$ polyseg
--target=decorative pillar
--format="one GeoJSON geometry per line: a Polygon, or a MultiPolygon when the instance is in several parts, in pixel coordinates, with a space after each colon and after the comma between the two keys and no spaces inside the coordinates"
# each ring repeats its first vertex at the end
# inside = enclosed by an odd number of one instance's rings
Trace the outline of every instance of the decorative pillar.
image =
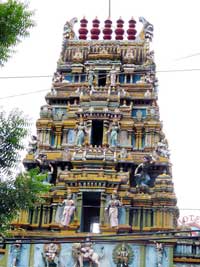
{"type": "Polygon", "coordinates": [[[87,126],[86,124],[88,130],[88,134],[86,134],[84,143],[86,144],[90,144],[91,142],[91,138],[92,124],[92,120],[88,120],[87,122],[87,126]]]}
{"type": "Polygon", "coordinates": [[[50,133],[51,129],[49,128],[47,128],[46,131],[46,138],[45,142],[46,146],[49,146],[50,144],[50,133]]]}
{"type": "Polygon", "coordinates": [[[105,145],[109,144],[108,143],[108,132],[107,134],[109,126],[109,121],[105,120],[103,122],[103,139],[102,143],[105,145]]]}
{"type": "MultiPolygon", "coordinates": [[[[82,207],[82,200],[83,196],[82,192],[81,192],[77,194],[77,216],[78,222],[82,223],[81,220],[81,219],[82,213],[81,215],[82,207]]],[[[79,226],[82,227],[82,225],[79,226]]]]}
{"type": "Polygon", "coordinates": [[[99,222],[100,220],[100,224],[102,227],[105,223],[105,213],[106,201],[106,197],[105,193],[101,193],[101,197],[100,208],[100,218],[99,222]]]}
{"type": "Polygon", "coordinates": [[[62,144],[60,145],[65,146],[67,145],[67,139],[68,129],[64,128],[62,132],[63,132],[62,144]]]}
{"type": "Polygon", "coordinates": [[[55,143],[57,148],[60,148],[61,146],[61,126],[56,126],[56,143],[55,143]]]}

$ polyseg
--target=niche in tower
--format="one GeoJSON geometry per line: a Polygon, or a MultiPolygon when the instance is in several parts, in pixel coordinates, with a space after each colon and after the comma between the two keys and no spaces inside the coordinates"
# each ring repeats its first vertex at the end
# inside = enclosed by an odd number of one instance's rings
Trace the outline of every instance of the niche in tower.
{"type": "Polygon", "coordinates": [[[106,84],[106,78],[107,74],[106,76],[106,70],[99,70],[98,75],[98,86],[105,86],[106,84]]]}
{"type": "Polygon", "coordinates": [[[92,121],[91,138],[91,144],[94,146],[100,146],[102,145],[103,135],[103,120],[94,120],[92,121]]]}
{"type": "Polygon", "coordinates": [[[87,232],[98,233],[99,231],[100,211],[100,201],[101,193],[97,192],[83,192],[82,205],[82,212],[81,227],[81,231],[83,232],[87,232]]]}

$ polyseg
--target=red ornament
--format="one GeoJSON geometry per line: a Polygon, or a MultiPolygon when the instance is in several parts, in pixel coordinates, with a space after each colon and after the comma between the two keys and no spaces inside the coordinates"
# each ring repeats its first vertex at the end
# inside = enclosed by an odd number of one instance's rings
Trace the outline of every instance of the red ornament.
{"type": "Polygon", "coordinates": [[[127,36],[128,40],[135,40],[136,38],[136,34],[137,32],[135,28],[136,22],[132,16],[131,20],[129,20],[129,27],[127,31],[128,37],[127,36]]]}
{"type": "Polygon", "coordinates": [[[91,34],[91,39],[94,40],[98,40],[99,38],[100,31],[99,28],[100,21],[96,18],[91,22],[93,23],[93,27],[90,32],[91,34]]]}
{"type": "Polygon", "coordinates": [[[85,18],[85,16],[81,21],[80,19],[81,26],[80,24],[79,35],[79,39],[84,40],[88,39],[87,38],[87,32],[88,34],[87,25],[88,22],[85,18]]]}
{"type": "Polygon", "coordinates": [[[115,31],[116,36],[115,37],[116,40],[123,40],[124,31],[123,26],[124,22],[120,17],[117,21],[117,27],[115,31]]]}
{"type": "Polygon", "coordinates": [[[111,37],[113,31],[112,31],[111,27],[112,25],[112,21],[109,19],[108,19],[104,21],[105,25],[105,26],[103,30],[103,35],[104,33],[103,38],[105,40],[110,40],[112,39],[112,35],[111,37]]]}

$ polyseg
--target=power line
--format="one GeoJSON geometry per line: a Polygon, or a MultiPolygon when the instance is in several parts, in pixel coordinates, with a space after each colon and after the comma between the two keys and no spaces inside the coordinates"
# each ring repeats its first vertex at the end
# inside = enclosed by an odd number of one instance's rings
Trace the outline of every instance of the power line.
{"type": "Polygon", "coordinates": [[[43,92],[48,90],[50,89],[40,89],[42,90],[32,91],[30,92],[17,94],[4,97],[0,97],[0,100],[3,99],[11,98],[15,97],[19,97],[20,96],[33,94],[43,92]]]}
{"type": "MultiPolygon", "coordinates": [[[[54,76],[52,75],[29,75],[25,76],[26,75],[22,76],[0,76],[0,79],[24,79],[28,78],[26,79],[32,78],[30,79],[35,78],[51,78],[54,76]]],[[[191,69],[175,69],[161,70],[157,70],[154,72],[159,73],[166,73],[181,72],[185,72],[200,71],[200,68],[193,68],[191,69]]],[[[134,71],[133,74],[143,74],[147,72],[141,71],[134,71]]],[[[119,72],[116,74],[124,74],[124,72],[119,72]]],[[[76,74],[69,74],[72,76],[78,75],[76,74]]],[[[79,74],[79,76],[85,75],[87,74],[79,74]]]]}

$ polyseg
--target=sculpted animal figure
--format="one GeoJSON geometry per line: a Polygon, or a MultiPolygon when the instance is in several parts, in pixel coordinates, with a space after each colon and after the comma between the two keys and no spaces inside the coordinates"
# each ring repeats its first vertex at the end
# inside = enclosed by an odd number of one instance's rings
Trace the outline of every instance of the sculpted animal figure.
{"type": "Polygon", "coordinates": [[[74,267],[82,267],[84,266],[84,262],[89,262],[89,266],[92,267],[100,267],[100,259],[104,256],[103,247],[102,250],[102,255],[99,255],[95,252],[94,251],[92,247],[92,243],[89,241],[84,242],[86,243],[74,243],[72,246],[72,253],[74,260],[75,258],[75,263],[74,267]]]}
{"type": "Polygon", "coordinates": [[[145,39],[149,39],[147,40],[152,41],[154,28],[152,24],[147,21],[144,17],[139,17],[139,21],[143,24],[143,28],[139,35],[140,39],[144,40],[145,39]]]}

